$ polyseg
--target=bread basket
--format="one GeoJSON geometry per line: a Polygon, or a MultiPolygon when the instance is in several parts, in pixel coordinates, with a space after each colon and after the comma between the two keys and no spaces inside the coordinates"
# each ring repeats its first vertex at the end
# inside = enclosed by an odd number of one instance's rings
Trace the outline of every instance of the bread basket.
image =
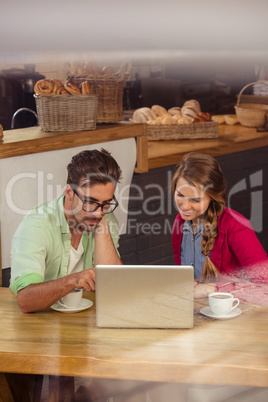
{"type": "Polygon", "coordinates": [[[38,122],[43,131],[79,131],[96,130],[96,122],[98,98],[96,94],[88,95],[43,95],[35,94],[34,96],[37,110],[38,122]]]}
{"type": "Polygon", "coordinates": [[[206,122],[187,124],[181,124],[166,125],[162,124],[156,125],[150,125],[145,123],[146,133],[150,141],[169,140],[194,139],[218,138],[218,123],[216,122],[210,121],[206,122]]]}
{"type": "Polygon", "coordinates": [[[263,104],[249,103],[240,104],[240,100],[241,96],[245,89],[252,85],[256,84],[260,84],[268,86],[266,82],[258,81],[248,84],[243,87],[238,96],[237,103],[235,107],[236,114],[241,125],[249,127],[255,127],[257,128],[265,126],[267,118],[268,110],[268,105],[263,104]]]}
{"type": "Polygon", "coordinates": [[[96,76],[84,74],[78,75],[68,74],[67,79],[73,81],[76,85],[80,85],[84,80],[89,81],[90,85],[94,88],[95,92],[98,96],[97,123],[115,123],[121,121],[123,118],[123,92],[125,84],[130,75],[131,69],[131,63],[128,61],[124,61],[121,65],[118,71],[112,75],[100,75],[96,76]]]}

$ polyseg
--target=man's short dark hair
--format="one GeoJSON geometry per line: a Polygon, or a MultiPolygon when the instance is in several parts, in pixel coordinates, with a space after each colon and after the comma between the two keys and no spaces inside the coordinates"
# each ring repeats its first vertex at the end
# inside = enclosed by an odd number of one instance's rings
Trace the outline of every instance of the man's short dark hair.
{"type": "Polygon", "coordinates": [[[121,178],[122,171],[116,161],[111,155],[108,151],[102,148],[101,150],[86,150],[79,153],[73,156],[71,161],[67,167],[68,174],[67,179],[67,184],[77,186],[90,186],[96,184],[107,184],[108,182],[112,182],[116,185],[121,178]]]}

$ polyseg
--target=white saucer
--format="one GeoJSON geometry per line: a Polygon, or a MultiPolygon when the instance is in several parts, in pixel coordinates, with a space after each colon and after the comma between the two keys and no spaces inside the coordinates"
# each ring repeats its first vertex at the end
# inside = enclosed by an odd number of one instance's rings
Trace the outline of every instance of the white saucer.
{"type": "Polygon", "coordinates": [[[93,302],[87,299],[82,298],[82,299],[78,306],[74,308],[66,308],[58,303],[57,302],[51,306],[52,309],[59,312],[66,313],[76,313],[84,310],[87,309],[93,305],[93,302]]]}
{"type": "Polygon", "coordinates": [[[210,307],[202,307],[200,311],[202,314],[211,318],[225,320],[225,319],[229,319],[234,318],[241,314],[242,312],[239,308],[235,308],[234,310],[229,313],[225,315],[220,316],[215,314],[211,311],[210,307]]]}

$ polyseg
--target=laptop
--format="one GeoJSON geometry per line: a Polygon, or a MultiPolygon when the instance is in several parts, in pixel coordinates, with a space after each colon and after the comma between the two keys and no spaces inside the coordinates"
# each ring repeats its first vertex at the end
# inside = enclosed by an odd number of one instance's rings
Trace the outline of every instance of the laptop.
{"type": "Polygon", "coordinates": [[[180,329],[193,327],[194,303],[194,272],[192,266],[158,265],[98,265],[95,267],[96,311],[96,323],[97,327],[117,328],[175,328],[180,329]]]}

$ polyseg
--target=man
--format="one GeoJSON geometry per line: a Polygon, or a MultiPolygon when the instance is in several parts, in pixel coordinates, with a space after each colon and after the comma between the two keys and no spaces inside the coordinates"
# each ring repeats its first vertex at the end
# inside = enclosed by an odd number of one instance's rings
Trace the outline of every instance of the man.
{"type": "Polygon", "coordinates": [[[68,173],[66,190],[64,194],[50,202],[39,205],[31,210],[24,218],[13,237],[11,252],[11,288],[17,295],[18,303],[22,312],[26,313],[44,310],[49,307],[65,295],[75,289],[95,290],[95,272],[94,267],[98,264],[122,264],[117,251],[119,238],[116,218],[113,213],[118,204],[114,194],[115,188],[121,177],[121,170],[115,160],[105,149],[82,151],[73,157],[67,168],[68,173]]]}

